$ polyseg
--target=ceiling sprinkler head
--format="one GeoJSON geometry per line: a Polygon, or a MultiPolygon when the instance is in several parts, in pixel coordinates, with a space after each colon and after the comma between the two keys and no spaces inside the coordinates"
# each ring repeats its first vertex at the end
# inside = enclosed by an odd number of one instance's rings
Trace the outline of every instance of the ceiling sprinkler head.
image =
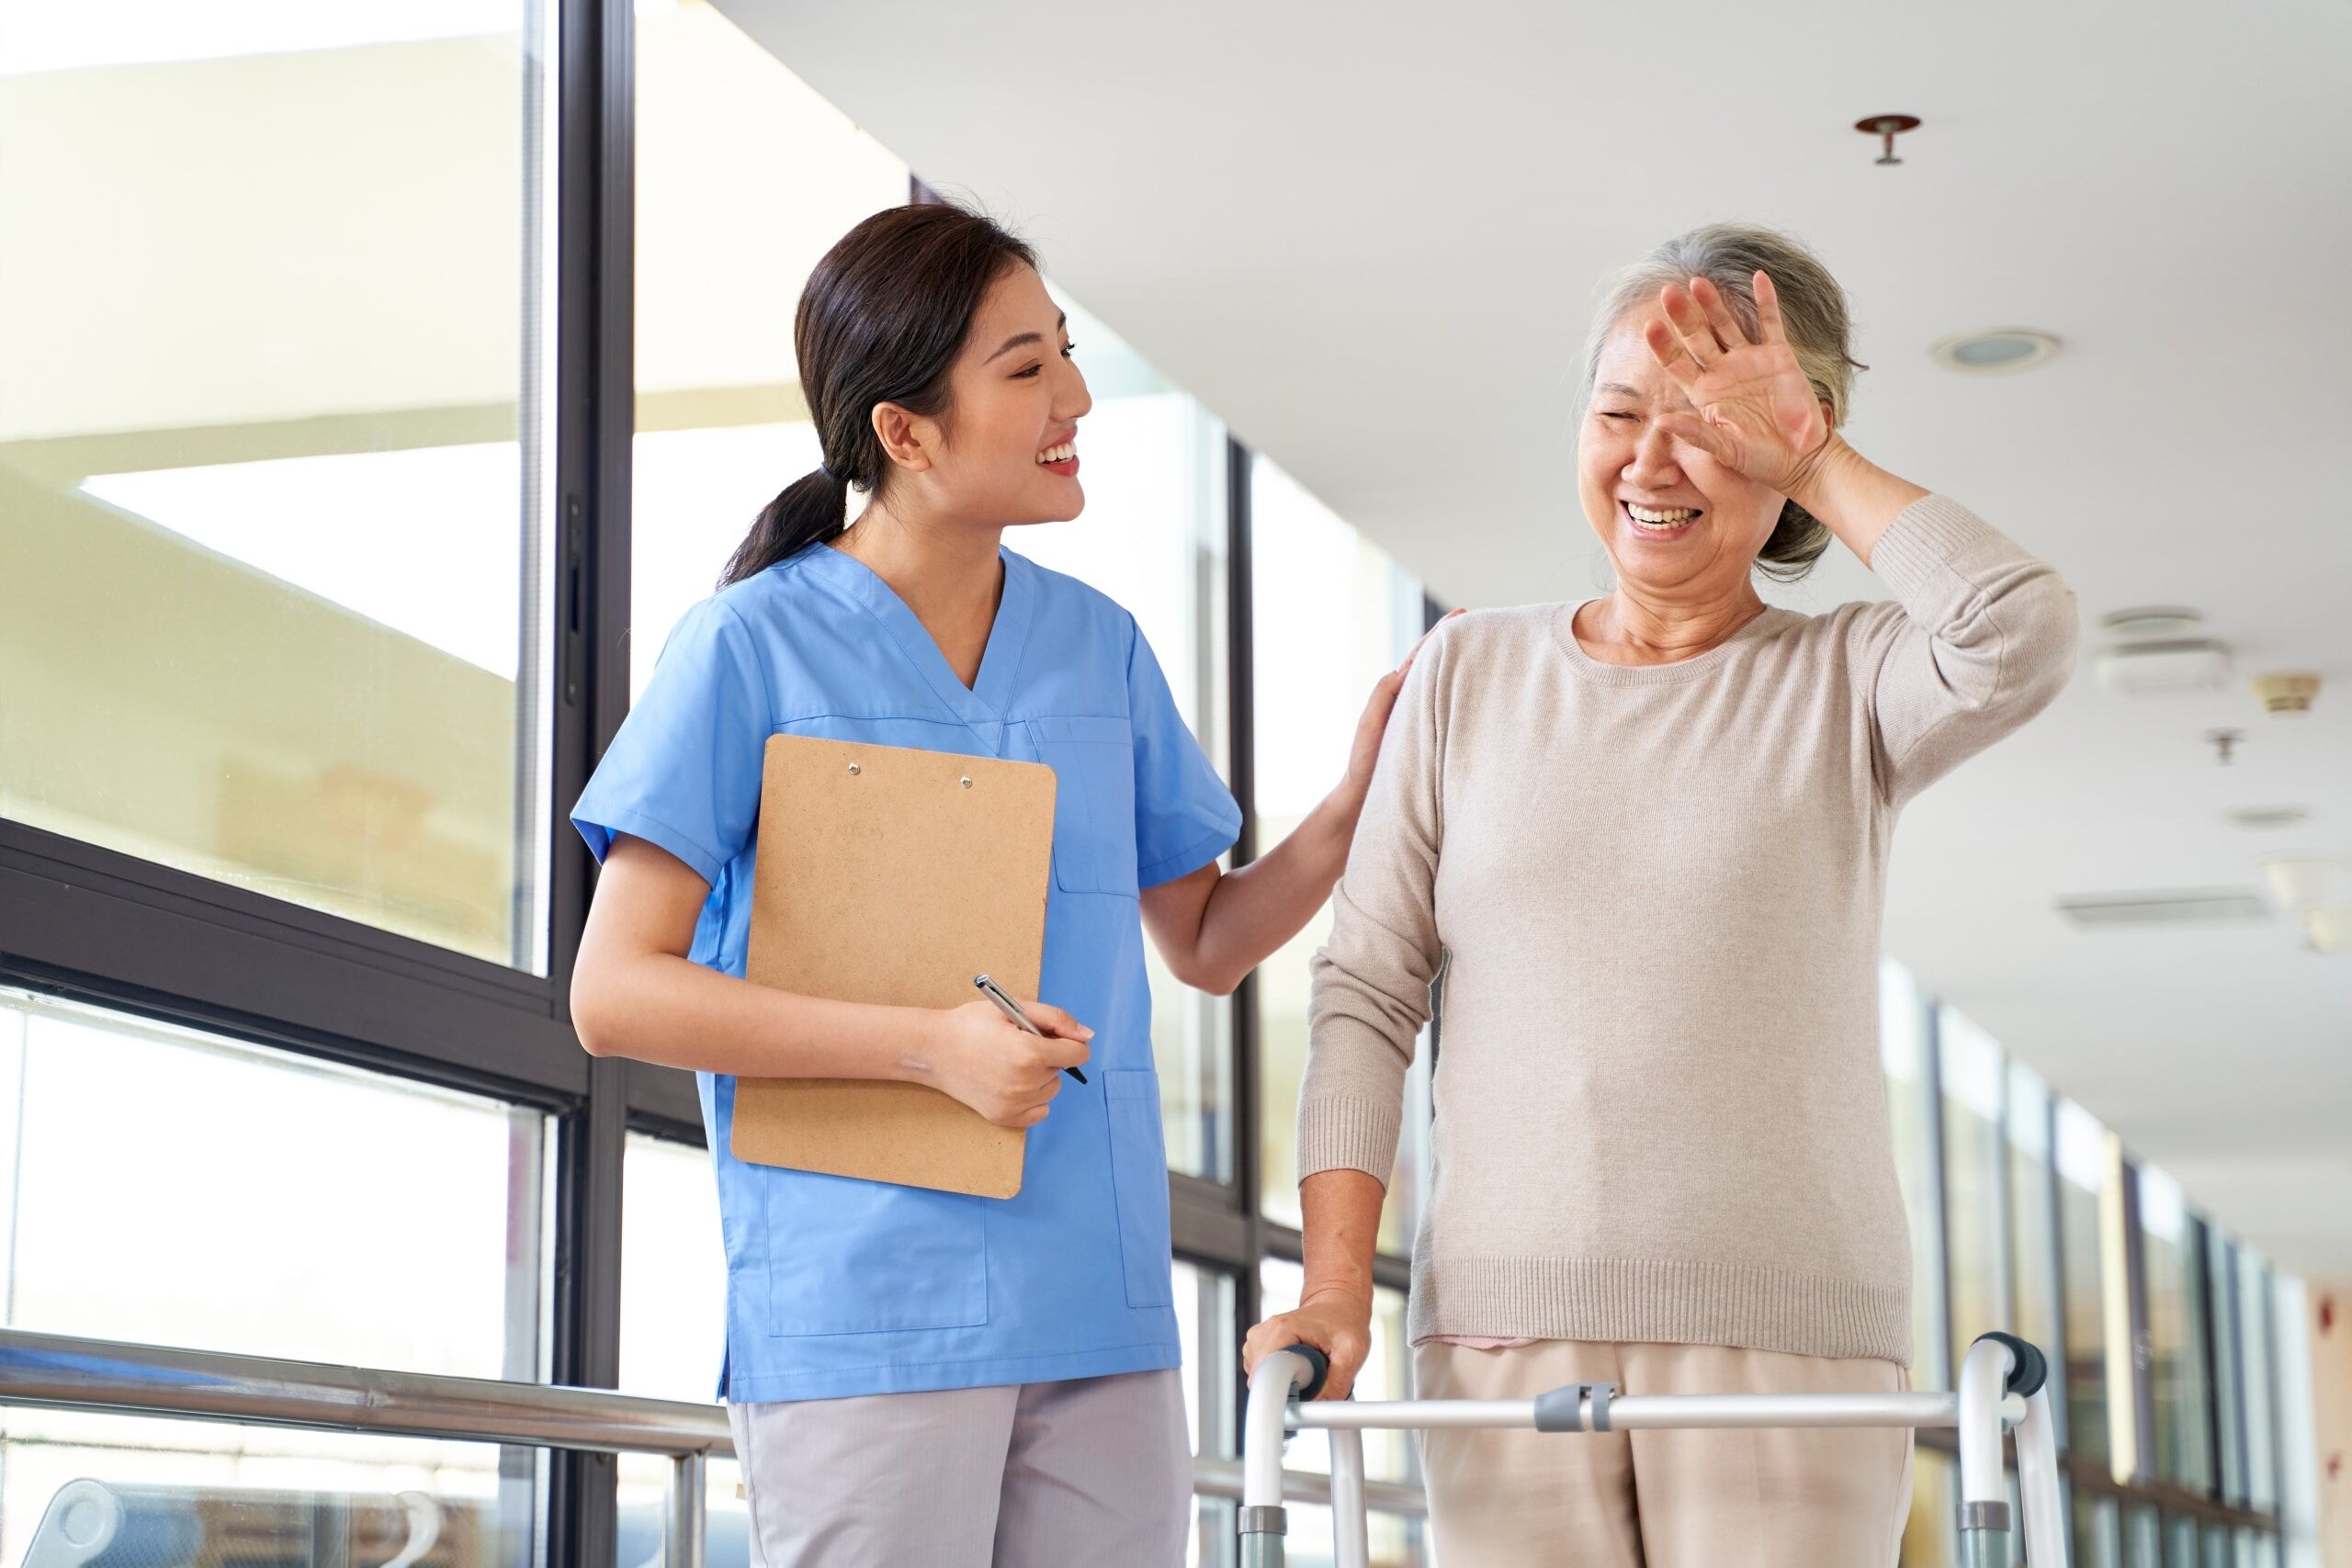
{"type": "Polygon", "coordinates": [[[1919,128],[1922,122],[1918,117],[1902,114],[1868,116],[1855,123],[1854,130],[1882,139],[1883,153],[1874,163],[1880,166],[1900,165],[1904,161],[1894,154],[1894,137],[1919,128]]]}

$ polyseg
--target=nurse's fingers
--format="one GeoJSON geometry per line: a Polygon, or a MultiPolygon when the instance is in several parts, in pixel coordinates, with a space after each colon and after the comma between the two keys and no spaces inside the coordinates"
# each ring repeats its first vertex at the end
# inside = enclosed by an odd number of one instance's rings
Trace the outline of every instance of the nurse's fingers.
{"type": "Polygon", "coordinates": [[[1048,1033],[1078,1041],[1091,1041],[1094,1032],[1065,1010],[1041,1001],[1023,1001],[1023,1010],[1033,1022],[1048,1033]]]}

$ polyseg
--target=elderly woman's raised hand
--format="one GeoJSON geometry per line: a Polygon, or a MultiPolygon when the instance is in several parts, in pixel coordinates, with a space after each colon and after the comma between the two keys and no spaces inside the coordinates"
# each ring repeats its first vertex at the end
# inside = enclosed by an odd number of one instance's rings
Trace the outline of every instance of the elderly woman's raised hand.
{"type": "Polygon", "coordinates": [[[1697,412],[1664,414],[1659,420],[1669,434],[1784,496],[1797,493],[1832,441],[1826,411],[1789,344],[1770,276],[1758,270],[1753,277],[1760,341],[1751,341],[1713,283],[1695,277],[1688,288],[1669,284],[1660,291],[1665,320],[1647,322],[1644,340],[1661,366],[1687,395],[1697,412]]]}

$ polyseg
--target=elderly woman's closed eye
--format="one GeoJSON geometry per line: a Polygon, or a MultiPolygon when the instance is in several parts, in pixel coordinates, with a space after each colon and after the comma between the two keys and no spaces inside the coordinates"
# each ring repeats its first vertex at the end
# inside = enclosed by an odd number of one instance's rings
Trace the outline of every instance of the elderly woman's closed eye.
{"type": "MultiPolygon", "coordinates": [[[[1344,1396],[1368,1347],[1373,1240],[1430,985],[1446,957],[1444,1055],[1434,1081],[1433,1188],[1414,1251],[1409,1330],[1421,1397],[1523,1398],[1566,1382],[1614,1382],[1633,1393],[1887,1391],[1902,1385],[1910,1353],[1909,1238],[1894,1174],[1876,1044],[1877,944],[1884,872],[1896,816],[1912,795],[2039,712],[2072,673],[2077,613],[2056,574],[1962,507],[1869,463],[1839,434],[1855,370],[1842,291],[1813,255],[1771,231],[1716,226],[1675,239],[1621,276],[1593,327],[1577,434],[1577,493],[1615,570],[1612,591],[1589,602],[1473,613],[1434,637],[1402,693],[1316,971],[1299,1134],[1306,1280],[1301,1307],[1251,1331],[1247,1360],[1302,1339],[1331,1353],[1330,1396],[1344,1396]],[[1766,605],[1755,579],[1801,574],[1836,542],[1877,571],[1894,599],[1806,615],[1766,605]]],[[[1424,1450],[1434,1529],[1448,1567],[1574,1562],[1660,1568],[1890,1562],[1908,1500],[1906,1432],[1597,1433],[1569,1443],[1524,1432],[1431,1432],[1424,1450]]]]}

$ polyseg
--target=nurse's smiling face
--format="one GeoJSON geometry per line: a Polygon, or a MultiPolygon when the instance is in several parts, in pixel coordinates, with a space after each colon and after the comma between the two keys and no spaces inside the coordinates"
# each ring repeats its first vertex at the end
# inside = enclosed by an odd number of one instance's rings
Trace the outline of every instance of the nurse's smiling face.
{"type": "Polygon", "coordinates": [[[876,411],[876,429],[895,468],[888,483],[903,486],[924,509],[991,527],[1062,521],[1079,516],[1085,501],[1078,478],[1077,423],[1092,406],[1083,378],[1071,358],[1066,319],[1034,269],[1017,265],[1000,276],[987,291],[950,375],[948,409],[943,420],[909,416],[886,405],[876,411]]]}

